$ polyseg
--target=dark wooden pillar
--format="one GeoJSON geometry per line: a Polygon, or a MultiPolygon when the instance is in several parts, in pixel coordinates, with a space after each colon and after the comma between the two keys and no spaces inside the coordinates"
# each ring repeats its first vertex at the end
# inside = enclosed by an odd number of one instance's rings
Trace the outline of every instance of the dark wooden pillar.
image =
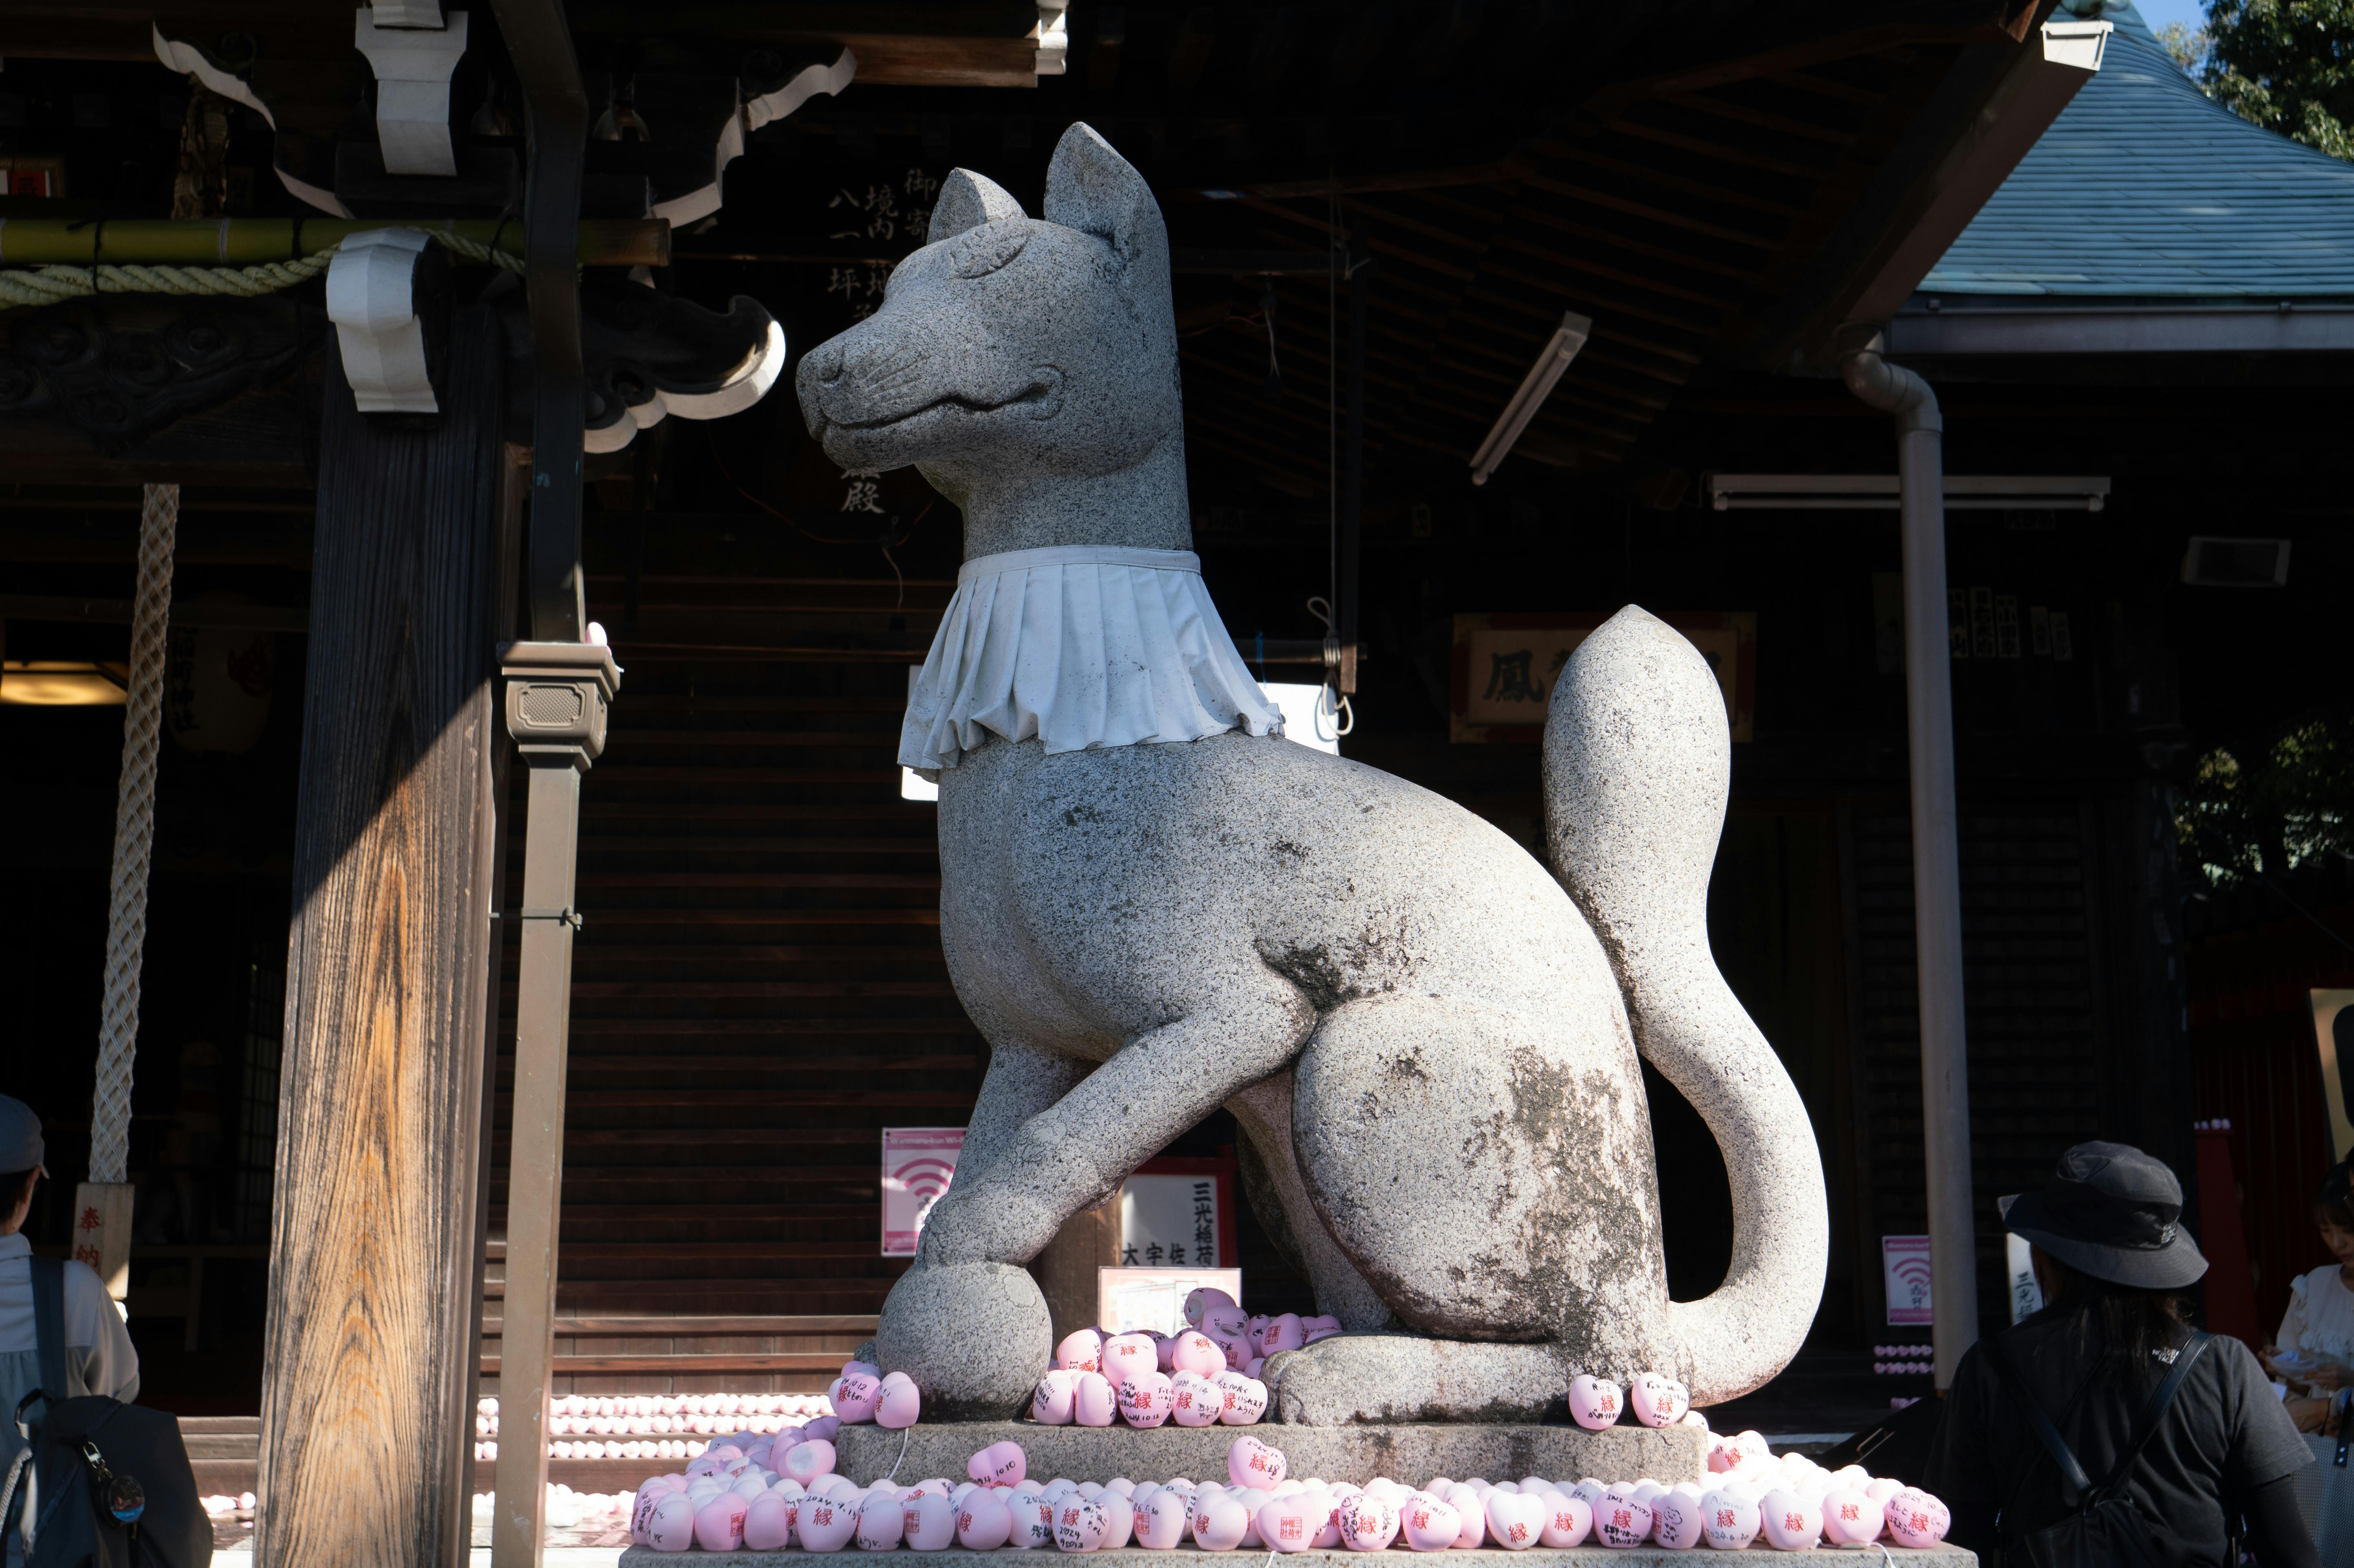
{"type": "Polygon", "coordinates": [[[483,1248],[478,1227],[494,812],[493,758],[504,741],[494,678],[499,575],[501,335],[488,311],[456,313],[441,414],[397,421],[358,415],[331,346],[323,422],[264,1384],[257,1563],[269,1568],[463,1564],[467,1558],[474,1309],[483,1248]]]}
{"type": "Polygon", "coordinates": [[[1079,1330],[1098,1325],[1098,1269],[1118,1265],[1119,1197],[1117,1190],[1104,1203],[1079,1213],[1067,1221],[1031,1266],[1047,1303],[1055,1341],[1079,1330]]]}

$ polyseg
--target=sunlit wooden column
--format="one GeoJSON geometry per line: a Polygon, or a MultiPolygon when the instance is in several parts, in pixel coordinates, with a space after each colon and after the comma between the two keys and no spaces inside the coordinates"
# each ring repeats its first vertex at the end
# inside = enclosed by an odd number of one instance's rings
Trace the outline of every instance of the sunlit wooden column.
{"type": "Polygon", "coordinates": [[[486,310],[456,313],[438,415],[362,416],[331,350],[323,418],[264,1376],[257,1564],[279,1568],[465,1563],[470,1520],[473,1322],[482,1261],[480,1182],[497,748],[504,747],[495,663],[499,574],[501,333],[486,310]]]}

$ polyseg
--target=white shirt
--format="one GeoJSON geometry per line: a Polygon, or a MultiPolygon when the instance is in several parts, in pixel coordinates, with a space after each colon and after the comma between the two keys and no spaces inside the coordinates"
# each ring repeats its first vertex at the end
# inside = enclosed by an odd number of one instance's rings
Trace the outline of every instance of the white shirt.
{"type": "MultiPolygon", "coordinates": [[[[121,1317],[95,1272],[83,1263],[69,1259],[64,1266],[62,1308],[67,1389],[53,1392],[67,1399],[98,1393],[125,1403],[135,1400],[140,1383],[138,1358],[121,1317]]],[[[21,1370],[26,1383],[37,1382],[38,1339],[31,1280],[31,1245],[21,1233],[0,1235],[0,1420],[7,1419],[30,1388],[17,1386],[21,1370]]],[[[24,1478],[24,1500],[17,1540],[8,1556],[13,1563],[28,1554],[39,1501],[29,1468],[24,1478]]]]}
{"type": "MultiPolygon", "coordinates": [[[[68,1387],[63,1397],[99,1393],[127,1403],[135,1401],[140,1383],[138,1358],[121,1316],[95,1272],[83,1263],[69,1260],[64,1266],[63,1302],[68,1387]]],[[[21,1233],[0,1235],[0,1353],[37,1351],[37,1340],[30,1275],[31,1245],[21,1233]]]]}
{"type": "Polygon", "coordinates": [[[2354,1366],[2354,1294],[2342,1280],[2340,1266],[2334,1262],[2291,1280],[2292,1297],[2276,1341],[2283,1351],[2301,1351],[2308,1360],[2324,1358],[2354,1366]]]}

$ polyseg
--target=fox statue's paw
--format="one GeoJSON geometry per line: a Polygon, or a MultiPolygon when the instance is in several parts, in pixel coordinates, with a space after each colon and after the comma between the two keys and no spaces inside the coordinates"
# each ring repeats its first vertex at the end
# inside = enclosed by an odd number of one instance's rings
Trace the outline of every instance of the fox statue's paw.
{"type": "Polygon", "coordinates": [[[1022,1413],[1051,1357],[1051,1328],[1047,1306],[1034,1280],[1023,1267],[995,1263],[955,1263],[918,1266],[898,1279],[885,1302],[875,1343],[884,1371],[907,1372],[921,1391],[924,1417],[938,1420],[1007,1420],[1022,1413]]]}
{"type": "Polygon", "coordinates": [[[1442,1340],[1401,1331],[1344,1334],[1269,1358],[1261,1375],[1270,1390],[1270,1416],[1279,1422],[1318,1427],[1367,1423],[1471,1422],[1530,1425],[1564,1412],[1569,1378],[1554,1348],[1537,1344],[1442,1340]]]}

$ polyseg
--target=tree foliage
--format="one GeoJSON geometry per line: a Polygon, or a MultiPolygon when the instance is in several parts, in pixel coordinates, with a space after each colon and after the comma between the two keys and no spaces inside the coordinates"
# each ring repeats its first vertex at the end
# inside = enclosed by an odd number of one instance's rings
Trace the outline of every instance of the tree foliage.
{"type": "Polygon", "coordinates": [[[2241,754],[2220,748],[2203,756],[2180,804],[2176,824],[2181,860],[2216,884],[2250,876],[2276,876],[2320,856],[2354,853],[2354,724],[2344,715],[2308,721],[2241,754]]]}
{"type": "MultiPolygon", "coordinates": [[[[2354,159],[2354,0],[2208,0],[2208,25],[2203,34],[2189,34],[2180,40],[2186,51],[2202,38],[2206,46],[2198,71],[2206,92],[2249,121],[2341,159],[2354,159]]],[[[2174,38],[2168,38],[2168,52],[2176,52],[2174,38]]]]}
{"type": "Polygon", "coordinates": [[[2161,45],[2185,72],[2196,78],[2200,75],[2210,47],[2209,34],[2202,28],[2194,30],[2182,22],[2173,22],[2157,29],[2155,35],[2161,45]]]}

